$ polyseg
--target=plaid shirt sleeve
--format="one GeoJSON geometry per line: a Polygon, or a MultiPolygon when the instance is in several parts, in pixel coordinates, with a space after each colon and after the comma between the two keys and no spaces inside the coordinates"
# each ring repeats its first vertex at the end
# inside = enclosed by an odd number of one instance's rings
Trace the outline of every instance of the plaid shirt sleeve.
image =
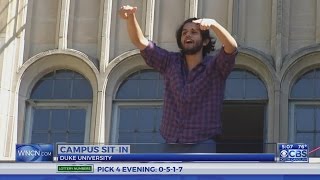
{"type": "Polygon", "coordinates": [[[165,73],[167,69],[169,56],[170,52],[157,46],[156,45],[156,44],[150,41],[147,47],[144,50],[140,51],[142,56],[144,59],[147,65],[148,65],[163,74],[165,73]]]}
{"type": "Polygon", "coordinates": [[[235,58],[238,53],[238,52],[237,48],[233,53],[229,54],[228,54],[225,52],[223,46],[217,56],[216,60],[211,62],[209,66],[208,72],[210,73],[215,70],[221,75],[223,79],[227,79],[228,76],[231,72],[235,64],[235,58]]]}
{"type": "Polygon", "coordinates": [[[224,49],[222,48],[218,54],[219,55],[212,57],[214,58],[210,60],[210,62],[206,68],[206,76],[199,77],[196,81],[187,82],[181,90],[180,96],[179,98],[182,102],[186,102],[190,101],[190,102],[200,94],[203,94],[211,88],[213,82],[214,74],[218,74],[222,75],[216,77],[221,81],[225,81],[232,70],[234,66],[235,62],[235,58],[237,54],[237,50],[231,54],[229,54],[225,53],[224,49]]]}

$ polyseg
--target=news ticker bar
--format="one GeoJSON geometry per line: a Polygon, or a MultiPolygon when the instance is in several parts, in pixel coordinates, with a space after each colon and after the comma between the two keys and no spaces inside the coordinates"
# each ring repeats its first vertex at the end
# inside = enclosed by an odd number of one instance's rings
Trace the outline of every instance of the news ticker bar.
{"type": "Polygon", "coordinates": [[[49,174],[53,175],[58,174],[68,174],[87,175],[92,174],[97,175],[101,174],[120,175],[139,175],[143,174],[147,175],[154,174],[159,174],[198,175],[240,175],[257,175],[261,174],[266,175],[284,175],[282,174],[291,175],[320,175],[320,164],[298,163],[300,164],[294,163],[81,163],[26,163],[0,163],[0,174],[5,175],[16,175],[23,174],[27,175],[42,174],[49,174]]]}
{"type": "Polygon", "coordinates": [[[151,161],[229,161],[227,162],[233,161],[240,162],[238,161],[253,162],[275,162],[275,154],[271,153],[256,153],[244,154],[240,153],[234,154],[230,154],[208,153],[198,153],[194,154],[182,153],[152,153],[140,154],[117,154],[103,155],[99,154],[95,155],[91,154],[87,155],[86,154],[82,154],[58,155],[58,162],[66,161],[65,162],[98,161],[144,161],[148,162],[151,161]]]}
{"type": "Polygon", "coordinates": [[[59,162],[95,162],[118,161],[141,161],[145,162],[154,161],[201,161],[208,162],[224,161],[231,162],[235,161],[239,162],[243,161],[250,162],[272,162],[274,161],[292,163],[290,162],[300,163],[304,162],[308,163],[309,161],[308,145],[303,143],[278,143],[277,154],[269,153],[195,153],[191,154],[181,153],[142,153],[144,154],[137,153],[132,153],[131,150],[130,145],[79,145],[57,144],[56,149],[55,149],[53,144],[16,144],[16,162],[52,162],[56,157],[59,162]]]}

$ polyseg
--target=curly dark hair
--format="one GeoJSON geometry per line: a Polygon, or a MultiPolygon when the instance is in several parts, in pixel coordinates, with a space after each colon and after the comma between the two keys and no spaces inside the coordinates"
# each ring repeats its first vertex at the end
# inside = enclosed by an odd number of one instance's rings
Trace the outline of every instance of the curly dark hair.
{"type": "MultiPolygon", "coordinates": [[[[215,38],[211,37],[209,31],[210,30],[204,30],[206,31],[201,31],[201,36],[203,40],[209,39],[209,43],[205,46],[203,48],[203,56],[204,56],[212,51],[216,50],[215,49],[215,45],[216,41],[215,38]]],[[[196,20],[200,19],[198,18],[193,17],[195,18],[190,18],[184,21],[177,30],[176,33],[176,39],[178,46],[182,53],[183,46],[181,42],[182,31],[185,24],[192,22],[195,20],[196,20]]]]}

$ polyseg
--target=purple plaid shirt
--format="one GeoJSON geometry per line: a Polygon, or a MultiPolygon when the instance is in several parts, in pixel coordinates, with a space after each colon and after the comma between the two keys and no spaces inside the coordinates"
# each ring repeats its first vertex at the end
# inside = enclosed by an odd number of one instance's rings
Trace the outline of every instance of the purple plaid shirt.
{"type": "Polygon", "coordinates": [[[214,56],[206,56],[200,64],[189,72],[183,55],[178,52],[169,52],[157,46],[153,42],[149,42],[148,46],[140,52],[147,64],[161,73],[164,77],[165,88],[162,123],[160,130],[161,135],[163,136],[167,143],[194,143],[206,140],[212,138],[217,135],[221,134],[221,119],[222,104],[224,96],[225,83],[228,76],[234,67],[237,50],[232,54],[226,54],[222,47],[218,54],[214,56]]]}

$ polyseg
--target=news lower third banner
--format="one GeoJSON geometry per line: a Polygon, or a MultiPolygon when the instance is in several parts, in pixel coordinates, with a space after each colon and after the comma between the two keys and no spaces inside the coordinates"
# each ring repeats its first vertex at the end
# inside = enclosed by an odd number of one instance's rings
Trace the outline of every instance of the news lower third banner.
{"type": "Polygon", "coordinates": [[[265,162],[266,161],[271,162],[275,161],[275,154],[262,153],[240,154],[229,154],[207,153],[195,153],[191,154],[185,153],[136,153],[130,154],[130,145],[105,145],[101,146],[89,145],[62,145],[58,144],[57,147],[57,160],[60,162],[81,162],[96,161],[100,162],[111,161],[142,161],[146,162],[151,161],[257,161],[257,162],[261,161],[265,162]]]}
{"type": "Polygon", "coordinates": [[[278,144],[277,157],[275,153],[130,153],[130,145],[78,145],[58,144],[55,149],[54,146],[50,144],[20,144],[16,145],[16,162],[51,162],[54,160],[60,162],[105,162],[109,161],[150,162],[157,161],[186,162],[190,161],[213,162],[243,162],[288,162],[286,163],[304,162],[308,163],[309,159],[308,154],[308,146],[305,144],[288,144],[283,143],[278,144]]]}

